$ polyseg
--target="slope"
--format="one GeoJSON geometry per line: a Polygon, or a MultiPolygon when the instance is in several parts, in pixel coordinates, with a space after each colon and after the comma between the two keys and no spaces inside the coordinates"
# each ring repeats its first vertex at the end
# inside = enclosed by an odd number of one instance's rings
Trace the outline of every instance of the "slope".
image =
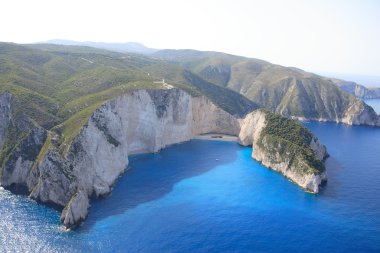
{"type": "Polygon", "coordinates": [[[215,52],[205,52],[190,50],[162,50],[153,54],[152,56],[169,62],[174,64],[178,64],[195,73],[205,80],[223,87],[226,87],[238,92],[261,106],[283,115],[318,120],[324,120],[349,123],[350,124],[362,124],[377,125],[377,119],[376,113],[362,101],[343,91],[330,79],[306,72],[296,68],[285,67],[273,64],[260,60],[236,56],[215,52]],[[360,121],[355,119],[357,114],[366,115],[371,119],[365,120],[362,116],[360,121]]]}

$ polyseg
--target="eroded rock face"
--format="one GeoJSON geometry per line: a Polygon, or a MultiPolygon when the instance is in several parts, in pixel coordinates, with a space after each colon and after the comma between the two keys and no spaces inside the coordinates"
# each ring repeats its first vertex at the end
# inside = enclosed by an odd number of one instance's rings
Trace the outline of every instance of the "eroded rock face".
{"type": "Polygon", "coordinates": [[[359,100],[355,102],[355,103],[351,105],[345,114],[343,120],[342,118],[342,122],[347,124],[354,125],[361,125],[376,126],[380,126],[380,118],[372,108],[364,103],[364,102],[359,100]]]}
{"type": "Polygon", "coordinates": [[[11,100],[12,95],[8,92],[6,92],[0,95],[0,143],[0,150],[3,146],[5,137],[11,118],[11,110],[10,106],[11,100]]]}
{"type": "Polygon", "coordinates": [[[212,132],[231,134],[237,135],[239,128],[239,123],[237,119],[214,105],[207,99],[203,97],[194,98],[179,89],[171,89],[169,90],[141,90],[126,94],[100,107],[93,115],[86,126],[72,143],[67,159],[72,165],[74,174],[77,179],[80,194],[66,206],[65,211],[62,215],[63,222],[67,227],[77,223],[78,219],[82,220],[86,213],[82,208],[87,208],[89,205],[82,205],[80,200],[93,196],[101,196],[109,193],[117,177],[124,172],[128,164],[128,155],[137,153],[156,152],[169,145],[190,140],[194,135],[212,132]],[[74,215],[79,210],[82,215],[74,215]]]}
{"type": "MultiPolygon", "coordinates": [[[[245,146],[252,145],[253,149],[251,157],[260,162],[265,166],[281,173],[303,188],[314,193],[318,193],[320,185],[327,180],[327,175],[325,171],[318,172],[316,173],[311,165],[305,161],[303,157],[293,153],[283,152],[285,143],[278,141],[274,141],[268,136],[263,136],[261,133],[266,126],[266,111],[258,110],[247,115],[241,122],[241,130],[239,136],[239,143],[245,146]]],[[[321,161],[328,157],[326,149],[314,136],[308,146],[314,151],[317,158],[321,161]]]]}
{"type": "Polygon", "coordinates": [[[138,90],[123,95],[114,100],[108,102],[98,108],[74,140],[64,157],[55,151],[49,150],[44,157],[33,166],[33,162],[18,167],[26,169],[13,172],[22,178],[16,182],[26,182],[31,192],[30,197],[42,202],[64,207],[61,218],[64,225],[68,227],[74,226],[86,217],[89,205],[89,198],[103,196],[110,193],[112,186],[120,175],[124,172],[128,164],[128,155],[137,153],[156,152],[169,145],[190,140],[196,135],[211,132],[237,135],[240,129],[239,120],[216,106],[204,97],[192,97],[178,88],[168,90],[138,90]]]}
{"type": "Polygon", "coordinates": [[[33,164],[37,157],[47,137],[47,133],[45,129],[38,127],[33,127],[27,134],[16,146],[12,153],[6,158],[2,167],[2,172],[0,180],[2,186],[7,187],[13,187],[13,186],[22,190],[30,190],[28,183],[31,179],[29,175],[30,175],[33,164]]]}
{"type": "Polygon", "coordinates": [[[86,193],[82,191],[77,191],[72,197],[68,203],[63,210],[60,218],[62,223],[67,227],[71,227],[75,226],[80,222],[84,220],[87,217],[89,205],[89,201],[88,197],[86,193]]]}
{"type": "Polygon", "coordinates": [[[30,197],[44,203],[48,203],[53,204],[59,206],[65,206],[69,201],[71,196],[75,193],[77,184],[76,178],[72,171],[71,164],[55,151],[49,150],[43,159],[34,169],[36,172],[38,177],[37,182],[33,187],[30,197]]]}
{"type": "MultiPolygon", "coordinates": [[[[319,184],[324,180],[325,175],[306,174],[301,176],[294,168],[290,168],[288,162],[276,163],[269,153],[260,150],[256,144],[265,125],[265,113],[259,110],[249,114],[243,119],[238,119],[216,106],[205,97],[192,97],[180,89],[170,89],[168,90],[139,90],[127,93],[113,100],[107,102],[96,110],[72,142],[64,156],[52,147],[39,154],[47,137],[47,131],[42,128],[24,123],[20,123],[24,130],[30,128],[32,129],[20,144],[10,160],[1,177],[1,184],[6,187],[13,184],[24,186],[30,193],[30,197],[44,203],[63,208],[61,220],[66,227],[73,227],[86,218],[88,211],[90,198],[102,196],[109,194],[115,181],[126,170],[128,163],[128,155],[139,153],[156,152],[169,145],[190,140],[196,135],[207,133],[221,133],[239,136],[241,145],[253,145],[254,149],[252,156],[267,166],[281,172],[306,189],[317,193],[319,184]]],[[[325,148],[314,138],[310,145],[321,159],[326,155],[325,148]]],[[[285,157],[275,152],[274,156],[285,157]]]]}

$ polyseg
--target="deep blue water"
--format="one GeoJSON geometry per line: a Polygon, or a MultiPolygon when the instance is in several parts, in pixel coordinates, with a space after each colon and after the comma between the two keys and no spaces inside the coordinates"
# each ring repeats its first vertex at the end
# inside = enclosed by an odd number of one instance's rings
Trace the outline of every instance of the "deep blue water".
{"type": "Polygon", "coordinates": [[[117,183],[111,196],[105,199],[92,202],[90,214],[85,223],[75,231],[65,232],[58,223],[59,212],[37,204],[25,197],[13,195],[4,190],[0,190],[0,251],[65,252],[380,252],[380,129],[364,127],[354,127],[325,123],[306,123],[308,127],[327,145],[331,157],[327,162],[329,181],[320,194],[316,195],[307,193],[280,175],[265,168],[250,158],[251,149],[242,147],[235,143],[198,140],[170,147],[157,154],[138,155],[130,157],[130,168],[117,183]]]}

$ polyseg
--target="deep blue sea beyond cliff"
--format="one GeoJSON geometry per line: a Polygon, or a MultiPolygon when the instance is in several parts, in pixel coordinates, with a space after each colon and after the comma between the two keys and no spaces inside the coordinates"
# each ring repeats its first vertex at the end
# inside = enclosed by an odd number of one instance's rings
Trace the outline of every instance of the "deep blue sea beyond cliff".
{"type": "Polygon", "coordinates": [[[59,212],[36,203],[23,196],[16,196],[4,190],[0,190],[0,251],[61,252],[380,252],[380,129],[365,127],[354,127],[325,123],[305,123],[307,127],[313,131],[328,148],[331,157],[327,162],[329,182],[318,195],[308,194],[279,174],[267,169],[251,159],[251,149],[242,147],[235,143],[198,140],[172,146],[156,154],[130,156],[130,168],[117,183],[111,196],[101,200],[93,201],[89,216],[85,223],[75,231],[65,232],[59,224],[59,212]]]}

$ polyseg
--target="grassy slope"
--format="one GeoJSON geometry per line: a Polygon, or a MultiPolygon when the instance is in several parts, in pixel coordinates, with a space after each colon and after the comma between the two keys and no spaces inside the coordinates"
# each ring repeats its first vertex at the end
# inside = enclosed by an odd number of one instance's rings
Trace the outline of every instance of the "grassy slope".
{"type": "Polygon", "coordinates": [[[49,45],[20,45],[9,43],[0,43],[0,94],[6,91],[10,92],[15,96],[12,100],[13,113],[20,116],[25,115],[33,121],[47,129],[54,131],[62,135],[60,139],[61,150],[65,149],[94,111],[104,102],[132,89],[142,89],[162,88],[161,84],[154,84],[154,82],[163,78],[169,83],[184,89],[194,96],[204,94],[221,107],[233,114],[242,115],[256,107],[254,103],[246,99],[238,93],[225,89],[203,80],[194,74],[184,70],[184,68],[155,59],[135,54],[124,54],[86,47],[49,45]]]}
{"type": "Polygon", "coordinates": [[[266,114],[266,125],[261,134],[258,144],[261,148],[266,149],[263,143],[264,139],[272,144],[272,149],[266,151],[269,153],[273,153],[274,149],[281,154],[281,157],[286,157],[293,163],[300,161],[304,162],[309,166],[295,166],[301,174],[318,174],[326,170],[322,161],[317,158],[314,151],[309,146],[313,137],[312,133],[299,122],[294,120],[289,119],[267,111],[266,114]]]}
{"type": "Polygon", "coordinates": [[[353,96],[342,91],[336,86],[332,80],[294,68],[289,68],[276,65],[260,60],[213,52],[204,52],[189,50],[161,50],[152,55],[158,58],[164,59],[170,62],[179,64],[197,74],[205,80],[223,87],[227,87],[242,94],[259,105],[284,115],[302,116],[310,118],[323,118],[334,119],[337,117],[341,117],[348,105],[357,99],[353,96]]]}

